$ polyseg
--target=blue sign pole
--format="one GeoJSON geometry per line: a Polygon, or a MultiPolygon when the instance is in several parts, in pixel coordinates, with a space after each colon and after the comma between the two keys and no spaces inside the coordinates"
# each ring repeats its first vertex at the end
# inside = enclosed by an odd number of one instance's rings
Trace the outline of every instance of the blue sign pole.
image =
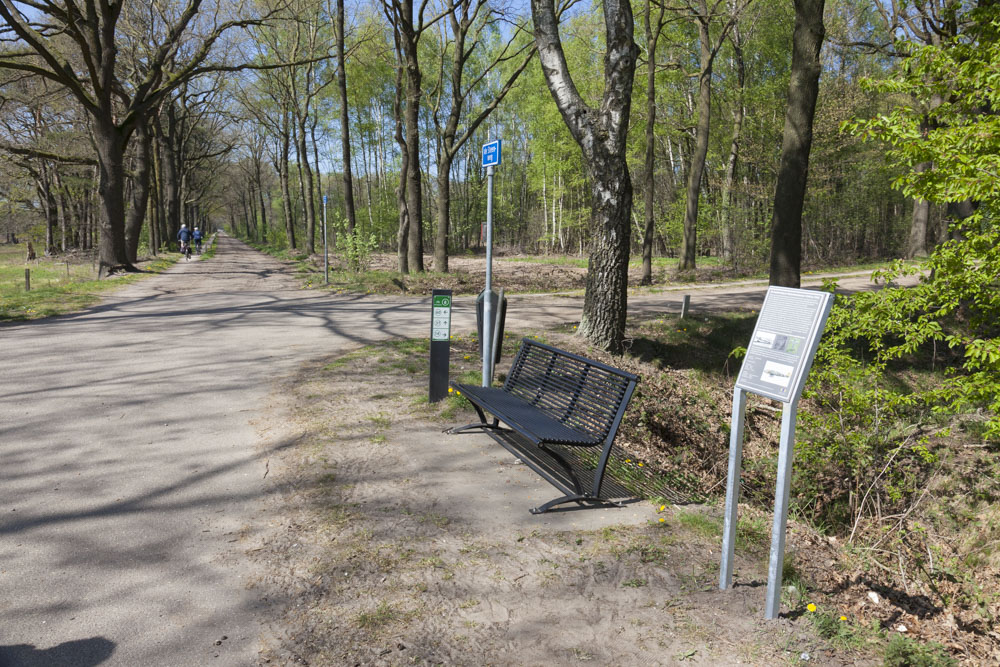
{"type": "Polygon", "coordinates": [[[492,385],[493,368],[494,357],[492,353],[493,320],[492,293],[492,248],[493,226],[493,180],[495,167],[501,163],[501,140],[496,140],[486,144],[482,148],[482,165],[487,171],[487,199],[486,242],[486,267],[482,349],[482,387],[488,387],[492,385]]]}

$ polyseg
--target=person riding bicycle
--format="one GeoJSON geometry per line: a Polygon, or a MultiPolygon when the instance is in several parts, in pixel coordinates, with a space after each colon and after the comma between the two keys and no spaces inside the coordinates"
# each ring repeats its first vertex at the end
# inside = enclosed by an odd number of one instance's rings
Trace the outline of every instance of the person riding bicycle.
{"type": "Polygon", "coordinates": [[[188,255],[190,251],[190,242],[192,238],[192,232],[188,229],[186,224],[182,224],[177,237],[180,242],[180,249],[182,254],[188,255]]]}
{"type": "Polygon", "coordinates": [[[203,234],[199,228],[195,227],[192,235],[195,245],[196,252],[200,255],[202,251],[203,234]]]}

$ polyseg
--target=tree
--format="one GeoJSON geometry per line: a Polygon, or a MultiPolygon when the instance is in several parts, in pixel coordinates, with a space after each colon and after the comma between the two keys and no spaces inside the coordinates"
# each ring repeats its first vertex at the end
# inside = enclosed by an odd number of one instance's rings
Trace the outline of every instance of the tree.
{"type": "Polygon", "coordinates": [[[730,31],[737,22],[742,12],[752,0],[741,0],[729,7],[724,0],[714,0],[710,7],[707,0],[685,0],[686,11],[694,18],[698,30],[699,58],[699,67],[695,145],[691,155],[688,176],[681,256],[678,269],[682,271],[695,269],[697,253],[697,224],[701,187],[709,145],[709,138],[711,119],[711,101],[712,75],[714,62],[730,31]],[[723,18],[722,26],[714,37],[711,32],[711,27],[721,14],[723,18]]]}
{"type": "MultiPolygon", "coordinates": [[[[242,66],[205,65],[219,38],[234,28],[259,24],[261,17],[247,18],[218,22],[211,26],[202,39],[186,44],[184,38],[190,33],[203,0],[191,0],[180,12],[164,6],[150,25],[159,46],[151,48],[144,62],[127,64],[119,56],[119,26],[126,4],[91,0],[33,3],[29,15],[13,0],[0,0],[0,38],[18,40],[18,46],[0,54],[0,68],[30,73],[52,81],[68,90],[92,119],[92,130],[99,163],[99,195],[101,203],[100,273],[104,275],[118,269],[135,270],[128,256],[125,234],[125,151],[132,135],[158,104],[180,85],[211,69],[238,69],[242,66]],[[138,84],[133,85],[120,73],[128,67],[139,68],[138,84]]],[[[132,9],[142,11],[136,4],[132,9]]]]}
{"type": "Polygon", "coordinates": [[[792,64],[779,170],[775,193],[771,230],[770,285],[798,288],[800,284],[802,229],[801,223],[812,139],[812,132],[821,68],[819,57],[824,36],[823,16],[825,0],[795,0],[795,21],[793,31],[792,64]]]}
{"type": "Polygon", "coordinates": [[[453,43],[442,49],[442,71],[446,54],[450,49],[451,54],[448,108],[444,122],[439,117],[439,106],[434,109],[434,120],[441,142],[438,161],[437,229],[434,260],[436,271],[448,272],[448,246],[451,198],[450,194],[452,165],[456,155],[512,88],[535,54],[534,43],[515,48],[514,40],[521,33],[519,25],[513,38],[484,63],[480,63],[471,83],[466,87],[463,82],[466,66],[478,47],[482,48],[483,35],[494,29],[495,18],[488,16],[489,8],[487,0],[457,0],[452,11],[448,14],[448,23],[453,43]],[[469,99],[475,89],[502,65],[519,56],[520,61],[507,76],[499,90],[488,91],[484,105],[468,120],[465,130],[459,133],[459,126],[469,99]]]}
{"type": "Polygon", "coordinates": [[[632,202],[632,185],[626,158],[626,140],[631,108],[631,96],[638,50],[633,38],[634,22],[630,0],[607,0],[602,4],[605,27],[604,90],[600,107],[596,109],[586,104],[576,87],[563,52],[554,0],[532,0],[531,4],[537,48],[548,88],[569,130],[581,149],[590,181],[592,235],[583,313],[578,332],[597,346],[615,353],[621,353],[627,310],[627,280],[632,202]]]}
{"type": "Polygon", "coordinates": [[[341,142],[343,166],[343,175],[345,206],[345,214],[348,233],[353,233],[356,225],[356,218],[351,159],[350,128],[347,88],[345,44],[344,0],[336,0],[335,21],[334,19],[337,63],[336,70],[337,88],[340,104],[341,142]]]}
{"type": "Polygon", "coordinates": [[[647,115],[645,133],[645,153],[643,174],[644,186],[644,211],[645,223],[642,252],[642,269],[640,285],[652,285],[652,253],[655,230],[654,199],[654,160],[655,156],[654,131],[656,116],[656,48],[663,26],[664,6],[660,4],[655,22],[651,21],[651,13],[652,0],[647,0],[643,20],[647,52],[647,115]]]}
{"type": "Polygon", "coordinates": [[[402,113],[401,124],[405,133],[397,133],[397,140],[400,144],[405,164],[401,170],[400,185],[401,196],[400,231],[406,230],[405,236],[407,260],[405,266],[400,262],[400,271],[405,273],[410,271],[423,272],[423,228],[422,219],[423,191],[420,160],[420,120],[419,116],[422,93],[422,75],[418,54],[419,42],[426,30],[453,10],[449,4],[439,13],[429,18],[424,15],[429,0],[420,0],[418,7],[413,0],[382,0],[383,11],[392,25],[397,55],[397,78],[405,79],[405,103],[397,106],[402,113]]]}

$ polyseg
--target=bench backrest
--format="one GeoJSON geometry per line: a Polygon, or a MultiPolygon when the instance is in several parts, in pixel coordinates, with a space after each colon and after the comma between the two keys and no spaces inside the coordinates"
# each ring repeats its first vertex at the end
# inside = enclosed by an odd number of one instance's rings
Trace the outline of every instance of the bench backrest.
{"type": "Polygon", "coordinates": [[[604,439],[618,426],[626,404],[638,380],[637,376],[601,363],[525,338],[504,384],[504,390],[529,403],[549,416],[577,431],[604,439]]]}

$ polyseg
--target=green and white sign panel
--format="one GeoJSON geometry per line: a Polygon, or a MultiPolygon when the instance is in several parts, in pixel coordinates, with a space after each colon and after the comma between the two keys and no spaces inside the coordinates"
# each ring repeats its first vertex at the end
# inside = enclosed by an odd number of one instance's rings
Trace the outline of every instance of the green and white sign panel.
{"type": "Polygon", "coordinates": [[[443,295],[433,295],[431,341],[446,341],[450,340],[451,311],[452,300],[451,296],[443,295]]]}

